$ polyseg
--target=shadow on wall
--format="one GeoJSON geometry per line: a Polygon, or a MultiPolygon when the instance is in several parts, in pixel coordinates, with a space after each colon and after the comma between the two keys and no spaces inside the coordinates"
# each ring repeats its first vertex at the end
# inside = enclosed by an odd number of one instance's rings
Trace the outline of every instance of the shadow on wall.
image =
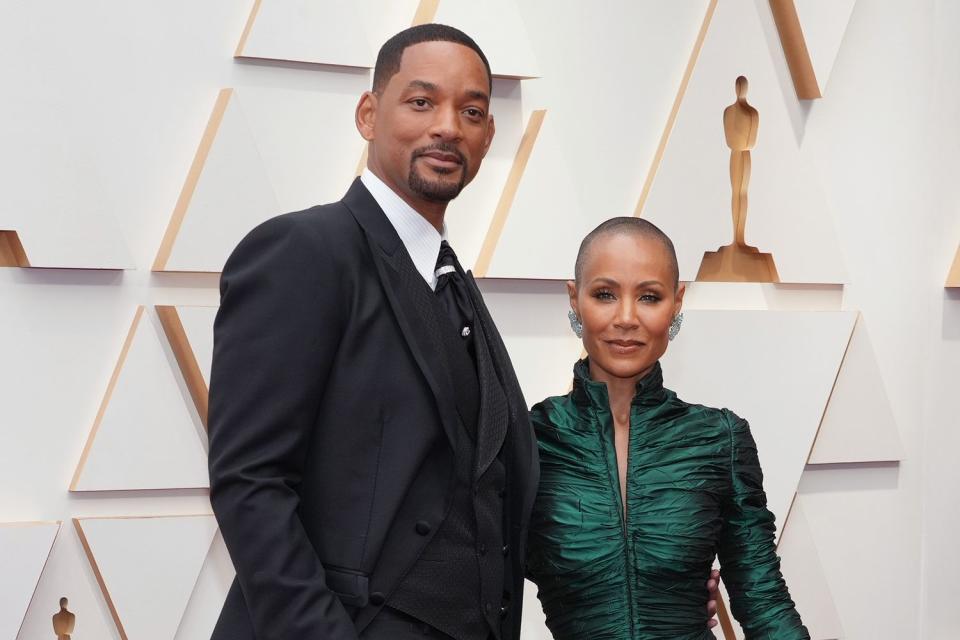
{"type": "Polygon", "coordinates": [[[946,288],[944,291],[943,301],[942,322],[942,337],[947,340],[960,340],[960,288],[946,288]]]}

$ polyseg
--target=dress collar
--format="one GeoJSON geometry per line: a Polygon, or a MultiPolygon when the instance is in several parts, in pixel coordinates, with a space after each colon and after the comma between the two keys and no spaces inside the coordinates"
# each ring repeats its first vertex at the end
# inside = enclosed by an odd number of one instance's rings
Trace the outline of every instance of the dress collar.
{"type": "MultiPolygon", "coordinates": [[[[606,384],[592,379],[589,372],[589,358],[583,358],[575,363],[573,370],[574,374],[573,395],[574,401],[580,404],[592,404],[609,412],[609,398],[606,384]]],[[[637,382],[635,394],[631,404],[635,406],[650,406],[660,404],[666,396],[666,391],[663,385],[663,379],[661,366],[658,360],[648,373],[637,382]]]]}

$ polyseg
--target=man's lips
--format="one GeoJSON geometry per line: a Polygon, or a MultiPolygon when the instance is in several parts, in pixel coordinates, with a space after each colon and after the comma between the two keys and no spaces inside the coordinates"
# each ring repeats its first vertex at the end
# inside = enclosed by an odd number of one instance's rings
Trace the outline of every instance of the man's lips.
{"type": "Polygon", "coordinates": [[[439,151],[429,151],[418,155],[427,160],[432,164],[436,166],[451,169],[461,166],[463,163],[461,157],[456,154],[439,151]]]}

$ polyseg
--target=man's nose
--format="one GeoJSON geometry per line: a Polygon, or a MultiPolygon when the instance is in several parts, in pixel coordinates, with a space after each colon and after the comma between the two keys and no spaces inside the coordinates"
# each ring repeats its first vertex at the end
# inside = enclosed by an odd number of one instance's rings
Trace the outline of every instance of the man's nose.
{"type": "Polygon", "coordinates": [[[451,105],[435,109],[435,117],[431,129],[431,136],[447,141],[459,141],[462,137],[462,131],[459,113],[455,107],[451,105]]]}

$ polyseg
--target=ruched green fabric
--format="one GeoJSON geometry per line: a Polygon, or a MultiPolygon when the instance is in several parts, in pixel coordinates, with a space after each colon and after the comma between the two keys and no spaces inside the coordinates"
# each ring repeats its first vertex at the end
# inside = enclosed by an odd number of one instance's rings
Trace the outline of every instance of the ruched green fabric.
{"type": "Polygon", "coordinates": [[[549,398],[533,407],[531,415],[538,440],[541,470],[540,486],[531,523],[527,562],[529,577],[537,584],[547,623],[556,640],[702,640],[716,637],[706,626],[707,578],[715,557],[720,558],[722,578],[731,596],[731,609],[749,639],[792,640],[809,639],[781,575],[774,543],[774,515],[767,509],[757,451],[747,423],[729,411],[688,404],[663,387],[660,364],[640,381],[632,404],[628,454],[626,515],[622,510],[611,413],[605,384],[591,381],[585,359],[574,366],[574,389],[565,396],[549,398]]]}

